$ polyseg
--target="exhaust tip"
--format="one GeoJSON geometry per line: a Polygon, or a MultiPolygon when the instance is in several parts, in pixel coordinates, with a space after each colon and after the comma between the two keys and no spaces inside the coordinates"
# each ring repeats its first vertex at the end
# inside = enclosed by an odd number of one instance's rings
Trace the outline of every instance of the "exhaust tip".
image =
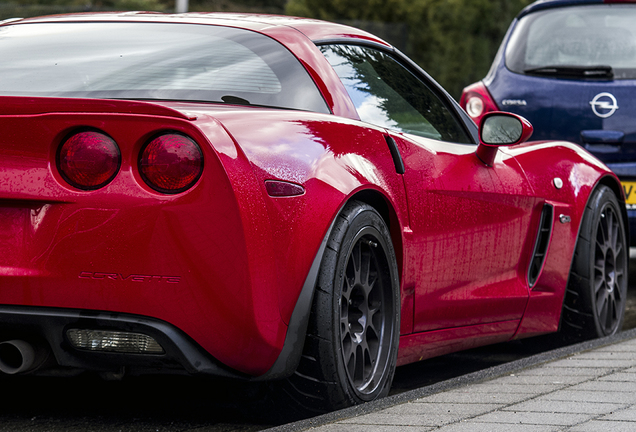
{"type": "Polygon", "coordinates": [[[21,340],[11,340],[11,341],[0,342],[0,372],[11,375],[27,371],[33,368],[35,364],[36,354],[35,348],[28,342],[21,340]]]}

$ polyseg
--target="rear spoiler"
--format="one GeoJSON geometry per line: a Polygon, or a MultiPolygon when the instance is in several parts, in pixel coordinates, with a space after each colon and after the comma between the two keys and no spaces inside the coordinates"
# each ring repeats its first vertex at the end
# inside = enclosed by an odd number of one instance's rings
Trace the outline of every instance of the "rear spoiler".
{"type": "Polygon", "coordinates": [[[0,96],[0,115],[33,115],[49,113],[110,113],[133,114],[170,117],[188,120],[193,120],[190,116],[176,110],[157,104],[149,102],[124,100],[100,99],[63,98],[45,97],[4,96],[0,96]]]}

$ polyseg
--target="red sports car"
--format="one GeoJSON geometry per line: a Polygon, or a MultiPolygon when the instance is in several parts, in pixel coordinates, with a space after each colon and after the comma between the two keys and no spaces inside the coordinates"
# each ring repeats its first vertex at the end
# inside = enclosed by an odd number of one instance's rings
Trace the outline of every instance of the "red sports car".
{"type": "Polygon", "coordinates": [[[453,99],[418,66],[384,41],[358,29],[315,20],[259,15],[219,14],[166,15],[136,12],[56,16],[0,22],[0,341],[0,370],[8,374],[91,370],[120,375],[162,372],[198,374],[247,380],[278,380],[300,404],[319,412],[375,399],[387,394],[396,366],[467,348],[562,330],[583,338],[613,334],[621,328],[626,300],[628,251],[624,199],[620,182],[606,167],[579,146],[565,142],[527,142],[533,127],[514,114],[490,113],[479,129],[453,99]]]}

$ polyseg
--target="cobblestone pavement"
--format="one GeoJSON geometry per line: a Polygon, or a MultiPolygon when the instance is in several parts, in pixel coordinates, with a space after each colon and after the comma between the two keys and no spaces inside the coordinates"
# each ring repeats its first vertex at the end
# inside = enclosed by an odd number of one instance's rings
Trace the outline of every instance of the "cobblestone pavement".
{"type": "Polygon", "coordinates": [[[599,340],[560,349],[525,360],[493,368],[489,372],[472,374],[419,392],[412,392],[375,404],[368,404],[270,430],[309,430],[313,432],[384,432],[411,431],[462,432],[466,431],[545,432],[551,431],[592,432],[636,431],[636,331],[631,330],[616,337],[599,340]]]}

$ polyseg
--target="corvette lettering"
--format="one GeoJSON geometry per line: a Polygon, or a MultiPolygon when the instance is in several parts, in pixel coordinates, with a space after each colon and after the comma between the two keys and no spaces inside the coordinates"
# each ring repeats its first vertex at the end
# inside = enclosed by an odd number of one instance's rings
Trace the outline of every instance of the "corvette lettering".
{"type": "Polygon", "coordinates": [[[78,277],[81,279],[104,280],[141,282],[152,282],[175,283],[180,283],[182,277],[178,276],[152,275],[134,274],[124,275],[126,274],[99,272],[93,272],[81,271],[78,277]]]}

